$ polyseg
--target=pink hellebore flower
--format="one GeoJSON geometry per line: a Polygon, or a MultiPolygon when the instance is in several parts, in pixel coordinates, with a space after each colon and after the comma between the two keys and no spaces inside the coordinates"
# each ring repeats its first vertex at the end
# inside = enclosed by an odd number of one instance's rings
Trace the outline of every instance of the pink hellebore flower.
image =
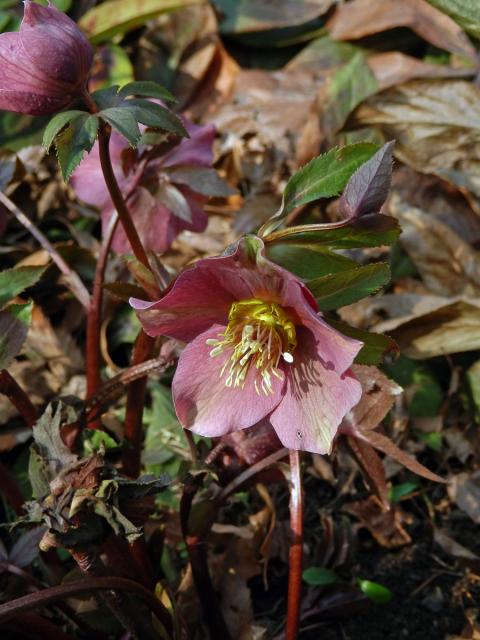
{"type": "MultiPolygon", "coordinates": [[[[209,173],[213,158],[212,148],[216,130],[213,125],[197,126],[183,118],[183,123],[190,136],[161,157],[149,156],[149,152],[144,147],[134,151],[122,136],[112,132],[110,147],[112,163],[120,188],[126,199],[131,216],[146,250],[162,253],[168,249],[175,238],[183,230],[200,232],[206,229],[208,218],[202,207],[209,198],[202,193],[202,168],[209,173]]],[[[102,173],[99,156],[98,142],[72,176],[71,183],[78,197],[82,200],[101,209],[104,234],[114,210],[102,173]]],[[[118,224],[111,247],[119,253],[131,253],[131,247],[122,227],[118,224]]],[[[208,178],[203,182],[208,185],[208,178]]]]}
{"type": "Polygon", "coordinates": [[[46,115],[54,113],[66,107],[83,92],[93,59],[93,51],[89,42],[74,22],[49,2],[47,7],[25,0],[24,16],[18,33],[8,32],[0,35],[0,109],[34,115],[46,115]]]}
{"type": "Polygon", "coordinates": [[[166,335],[189,343],[180,356],[172,387],[176,411],[182,425],[201,435],[215,437],[252,426],[268,418],[283,445],[289,448],[321,453],[329,452],[338,427],[346,414],[361,399],[362,387],[349,370],[363,343],[340,334],[319,316],[316,304],[309,291],[298,278],[264,257],[262,240],[250,236],[240,240],[231,255],[200,260],[181,274],[163,298],[156,302],[130,299],[145,330],[151,336],[166,335]]]}

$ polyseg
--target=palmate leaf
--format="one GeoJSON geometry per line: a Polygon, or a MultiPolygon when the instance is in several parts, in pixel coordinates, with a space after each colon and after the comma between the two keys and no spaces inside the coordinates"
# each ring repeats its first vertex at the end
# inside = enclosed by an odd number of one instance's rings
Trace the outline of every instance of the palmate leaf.
{"type": "Polygon", "coordinates": [[[375,293],[390,280],[390,272],[389,265],[385,263],[379,263],[363,266],[358,266],[352,269],[314,279],[307,282],[308,287],[314,296],[321,311],[336,309],[353,303],[365,297],[375,293]]]}
{"type": "Polygon", "coordinates": [[[44,132],[42,144],[46,151],[48,152],[58,134],[70,123],[77,119],[86,115],[85,112],[78,110],[71,110],[56,114],[49,122],[44,132]]]}
{"type": "Polygon", "coordinates": [[[118,93],[122,99],[129,96],[140,96],[149,97],[171,102],[177,102],[176,98],[163,86],[153,81],[135,81],[125,84],[118,93]]]}
{"type": "Polygon", "coordinates": [[[85,152],[90,152],[96,139],[99,125],[99,121],[97,116],[83,113],[82,116],[77,118],[66,127],[55,139],[55,145],[59,162],[64,180],[67,181],[84,156],[85,152]]]}
{"type": "Polygon", "coordinates": [[[158,128],[171,132],[183,137],[188,137],[188,134],[180,119],[173,113],[164,107],[154,102],[143,99],[132,98],[124,101],[121,106],[125,110],[127,110],[133,114],[137,121],[147,126],[158,128]]]}
{"type": "Polygon", "coordinates": [[[364,163],[372,157],[379,148],[376,144],[368,142],[361,142],[340,148],[335,148],[312,160],[291,177],[285,188],[281,209],[260,229],[260,235],[266,236],[281,224],[282,220],[297,207],[322,198],[337,196],[344,188],[352,174],[364,163]]]}
{"type": "Polygon", "coordinates": [[[133,110],[123,108],[119,106],[117,107],[112,107],[102,110],[99,114],[99,116],[114,128],[119,133],[124,136],[132,147],[136,147],[141,137],[141,133],[133,110]]]}

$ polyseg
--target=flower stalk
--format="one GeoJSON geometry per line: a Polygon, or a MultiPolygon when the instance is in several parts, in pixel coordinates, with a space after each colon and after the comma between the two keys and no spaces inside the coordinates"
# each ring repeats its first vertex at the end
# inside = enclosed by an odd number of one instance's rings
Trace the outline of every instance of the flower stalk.
{"type": "Polygon", "coordinates": [[[297,640],[300,616],[303,548],[303,502],[300,457],[299,450],[290,450],[290,468],[291,474],[290,497],[290,523],[292,536],[289,553],[289,569],[287,615],[285,640],[297,640]]]}
{"type": "Polygon", "coordinates": [[[109,126],[102,124],[99,133],[99,151],[102,170],[109,193],[122,225],[131,245],[133,253],[139,262],[149,270],[150,268],[148,257],[133,222],[114,173],[110,156],[109,149],[111,130],[109,126]]]}

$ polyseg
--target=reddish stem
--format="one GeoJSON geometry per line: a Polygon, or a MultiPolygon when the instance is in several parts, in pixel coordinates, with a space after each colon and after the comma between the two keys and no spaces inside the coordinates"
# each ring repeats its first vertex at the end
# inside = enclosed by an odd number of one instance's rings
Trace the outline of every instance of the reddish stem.
{"type": "Polygon", "coordinates": [[[303,537],[303,504],[300,459],[300,453],[294,449],[289,451],[291,476],[290,501],[290,520],[292,536],[289,553],[289,570],[287,616],[285,640],[296,640],[298,636],[298,631],[300,616],[302,575],[303,537]]]}
{"type": "MultiPolygon", "coordinates": [[[[31,613],[23,613],[21,619],[9,621],[1,625],[3,630],[7,630],[14,633],[15,637],[28,638],[32,640],[37,640],[40,638],[47,638],[50,640],[73,640],[72,636],[68,635],[57,626],[44,617],[31,613]]],[[[5,635],[4,638],[11,637],[5,635]]]]}
{"type": "Polygon", "coordinates": [[[33,427],[38,418],[37,411],[26,393],[18,384],[8,371],[4,369],[0,371],[0,393],[6,396],[19,412],[29,427],[33,427]]]}
{"type": "Polygon", "coordinates": [[[0,605],[0,623],[32,609],[45,606],[63,599],[84,594],[90,595],[92,591],[111,591],[128,592],[137,595],[143,599],[151,610],[167,629],[171,626],[171,618],[167,610],[154,594],[141,585],[129,579],[113,577],[86,578],[79,581],[69,582],[21,597],[0,605]]]}
{"type": "MultiPolygon", "coordinates": [[[[147,377],[143,377],[131,383],[128,388],[126,404],[125,429],[124,434],[127,445],[123,449],[123,469],[125,474],[135,478],[139,475],[141,465],[142,423],[145,400],[147,377]]],[[[132,366],[138,365],[151,358],[155,344],[155,339],[150,337],[143,331],[141,331],[135,343],[132,359],[132,366]]]]}
{"type": "Polygon", "coordinates": [[[204,618],[212,639],[231,640],[231,636],[222,614],[212,581],[209,573],[205,543],[203,539],[196,535],[191,535],[189,529],[189,521],[193,500],[200,487],[201,480],[199,476],[189,483],[185,483],[180,506],[180,518],[183,537],[187,547],[195,588],[202,607],[204,618]]]}
{"type": "MultiPolygon", "coordinates": [[[[105,273],[109,253],[114,233],[118,222],[118,218],[115,214],[111,219],[107,233],[102,242],[96,266],[91,302],[87,317],[86,338],[86,367],[87,389],[87,401],[97,392],[101,385],[101,378],[100,371],[102,363],[100,345],[101,323],[101,318],[103,298],[103,289],[105,273]]],[[[90,428],[100,428],[100,422],[98,421],[90,425],[90,428]]]]}
{"type": "Polygon", "coordinates": [[[99,148],[100,160],[103,174],[109,193],[127,237],[130,243],[134,254],[138,261],[146,267],[150,272],[150,267],[148,257],[136,229],[114,173],[109,150],[110,134],[110,128],[102,124],[99,131],[99,148]]]}

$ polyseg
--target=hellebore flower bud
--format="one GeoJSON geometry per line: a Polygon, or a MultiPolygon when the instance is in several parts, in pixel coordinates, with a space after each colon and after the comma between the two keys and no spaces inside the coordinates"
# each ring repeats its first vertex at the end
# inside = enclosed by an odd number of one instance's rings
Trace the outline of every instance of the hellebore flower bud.
{"type": "Polygon", "coordinates": [[[78,96],[82,93],[92,63],[93,51],[87,39],[73,21],[49,2],[48,7],[44,7],[29,0],[25,0],[24,16],[18,33],[5,33],[0,35],[0,109],[33,115],[47,115],[52,114],[66,107],[78,96]]]}

